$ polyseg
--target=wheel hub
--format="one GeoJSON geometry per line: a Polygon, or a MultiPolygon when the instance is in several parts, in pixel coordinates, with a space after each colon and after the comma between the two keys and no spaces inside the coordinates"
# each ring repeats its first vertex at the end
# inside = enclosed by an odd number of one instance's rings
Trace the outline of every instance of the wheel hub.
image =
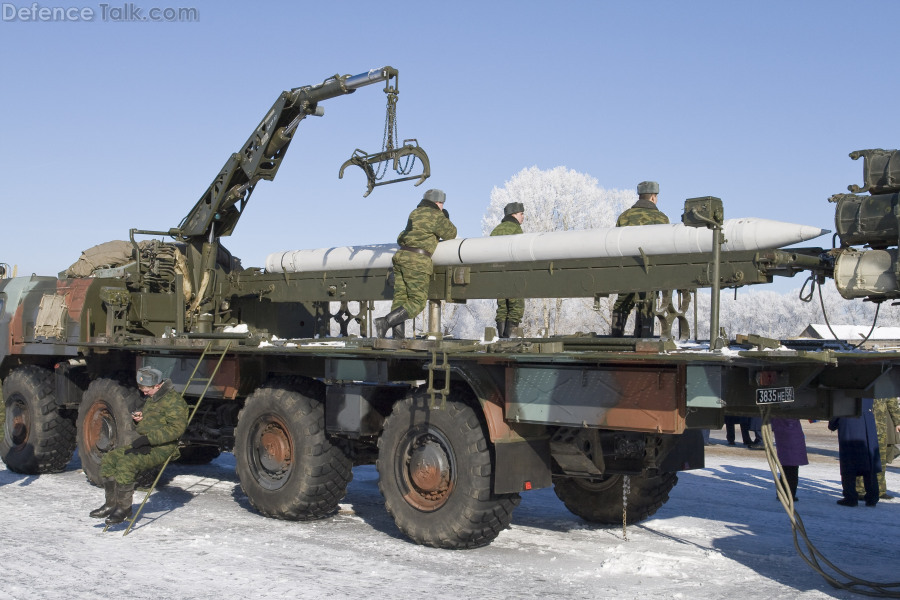
{"type": "Polygon", "coordinates": [[[283,429],[273,424],[268,424],[261,433],[260,442],[260,464],[266,471],[272,474],[277,474],[285,472],[290,466],[292,451],[290,440],[283,429]]]}
{"type": "Polygon", "coordinates": [[[107,406],[98,403],[91,407],[84,420],[84,437],[85,447],[92,449],[101,454],[107,452],[112,449],[115,444],[113,437],[114,426],[111,424],[112,418],[111,414],[107,406]]]}
{"type": "Polygon", "coordinates": [[[11,433],[11,446],[16,447],[25,444],[28,438],[28,425],[27,410],[24,404],[18,401],[12,403],[8,408],[11,418],[9,418],[11,433]]]}
{"type": "Polygon", "coordinates": [[[439,503],[446,498],[450,490],[451,475],[450,460],[441,445],[432,440],[424,440],[413,448],[409,457],[408,468],[409,480],[422,500],[424,500],[429,508],[434,508],[433,503],[439,503]]]}

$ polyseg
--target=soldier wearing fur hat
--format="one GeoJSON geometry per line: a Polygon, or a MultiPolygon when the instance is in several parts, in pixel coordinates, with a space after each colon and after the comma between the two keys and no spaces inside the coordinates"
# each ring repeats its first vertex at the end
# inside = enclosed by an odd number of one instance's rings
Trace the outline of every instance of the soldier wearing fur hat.
{"type": "Polygon", "coordinates": [[[93,518],[106,518],[106,524],[120,523],[131,515],[136,473],[160,466],[169,458],[178,459],[178,441],[186,429],[188,421],[188,407],[181,395],[174,390],[171,380],[165,379],[161,371],[152,367],[143,367],[137,371],[136,380],[140,391],[147,397],[142,410],[132,413],[138,437],[128,444],[113,449],[102,457],[100,473],[103,478],[106,497],[104,504],[90,513],[93,518]]]}
{"type": "MultiPolygon", "coordinates": [[[[496,321],[499,338],[508,338],[511,334],[511,330],[519,325],[524,315],[525,301],[521,298],[513,299],[498,299],[498,307],[496,313],[496,321]]],[[[521,225],[524,220],[524,205],[519,202],[511,202],[504,207],[504,218],[491,232],[490,236],[522,234],[523,232],[521,225]]]]}
{"type": "Polygon", "coordinates": [[[406,227],[399,235],[397,241],[400,247],[392,259],[394,278],[394,291],[391,311],[386,316],[375,319],[376,335],[380,338],[385,337],[387,330],[392,329],[394,338],[405,338],[405,321],[418,315],[425,307],[427,301],[428,282],[433,272],[432,256],[440,240],[455,239],[458,230],[449,219],[449,212],[443,207],[447,196],[442,190],[432,189],[427,191],[415,210],[410,213],[406,227]]]}
{"type": "MultiPolygon", "coordinates": [[[[640,301],[639,307],[635,321],[635,337],[647,337],[653,335],[653,324],[652,303],[647,297],[647,293],[642,293],[619,294],[613,309],[611,333],[613,337],[622,337],[628,317],[635,304],[640,301]]],[[[638,184],[637,191],[639,198],[635,204],[620,215],[615,223],[617,227],[659,224],[669,224],[668,217],[657,208],[657,198],[659,191],[659,183],[652,181],[645,181],[638,184]]]]}

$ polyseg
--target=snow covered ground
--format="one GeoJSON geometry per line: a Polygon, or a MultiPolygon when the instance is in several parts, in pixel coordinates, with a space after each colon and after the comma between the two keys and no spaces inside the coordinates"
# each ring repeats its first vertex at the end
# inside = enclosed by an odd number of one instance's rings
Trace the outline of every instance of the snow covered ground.
{"type": "MultiPolygon", "coordinates": [[[[861,598],[830,586],[795,554],[788,518],[776,498],[763,451],[725,446],[722,431],[713,431],[705,469],[681,474],[668,502],[651,520],[628,526],[626,540],[621,527],[593,527],[568,512],[550,489],[525,493],[510,527],[489,547],[465,551],[438,550],[414,545],[401,536],[383,507],[374,467],[359,467],[338,515],[308,524],[262,518],[251,509],[234,473],[234,456],[226,454],[207,466],[172,465],[129,536],[122,537],[123,525],[102,533],[102,522],[88,517],[88,511],[102,503],[102,491],[87,484],[76,456],[63,474],[34,477],[12,473],[0,463],[0,598],[25,599],[48,598],[87,599],[102,598],[195,599],[264,598],[682,598],[696,600],[719,598],[861,598]]],[[[836,438],[820,423],[805,425],[813,464],[801,468],[798,510],[814,543],[832,562],[856,577],[884,582],[897,579],[896,559],[900,532],[900,499],[880,502],[877,507],[840,507],[836,438]]],[[[887,472],[889,490],[900,494],[900,470],[892,465],[887,472]]],[[[145,495],[137,492],[135,504],[145,495]]]]}

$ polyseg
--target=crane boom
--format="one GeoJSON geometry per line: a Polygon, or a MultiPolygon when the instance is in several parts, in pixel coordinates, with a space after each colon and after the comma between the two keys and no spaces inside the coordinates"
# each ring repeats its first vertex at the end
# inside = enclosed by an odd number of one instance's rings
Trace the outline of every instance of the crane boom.
{"type": "Polygon", "coordinates": [[[352,93],[358,88],[382,81],[388,82],[384,91],[396,91],[398,71],[392,67],[386,66],[355,75],[334,76],[317,85],[305,86],[282,92],[239,151],[231,155],[213,181],[179,226],[169,230],[169,234],[182,241],[212,241],[216,238],[231,235],[257,183],[262,179],[270,180],[274,178],[299,124],[308,115],[322,116],[324,112],[317,104],[323,100],[352,93]],[[394,79],[394,88],[390,87],[390,79],[394,79]]]}

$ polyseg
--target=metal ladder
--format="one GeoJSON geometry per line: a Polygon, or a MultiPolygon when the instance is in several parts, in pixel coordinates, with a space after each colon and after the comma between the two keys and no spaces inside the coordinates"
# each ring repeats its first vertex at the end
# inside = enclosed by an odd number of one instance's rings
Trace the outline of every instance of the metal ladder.
{"type": "MultiPolygon", "coordinates": [[[[205,386],[188,418],[187,425],[191,423],[220,367],[232,343],[232,339],[227,341],[221,351],[211,348],[216,340],[210,340],[205,347],[181,393],[182,398],[192,384],[205,382],[205,386]],[[202,377],[197,374],[207,355],[218,355],[218,359],[212,371],[208,377],[202,377]]],[[[177,450],[177,445],[176,450],[166,459],[136,512],[130,519],[126,519],[129,523],[122,536],[128,535],[154,490],[166,468],[177,450]]],[[[104,532],[108,529],[109,525],[104,528],[104,532]]]]}
{"type": "Polygon", "coordinates": [[[446,351],[441,351],[443,361],[441,365],[437,361],[438,350],[431,349],[431,362],[426,367],[428,374],[428,386],[426,390],[430,398],[430,405],[432,409],[444,409],[450,392],[450,384],[451,370],[446,351]],[[436,371],[442,371],[444,374],[444,384],[443,388],[436,388],[434,385],[436,371]],[[441,399],[438,405],[437,399],[438,395],[441,399]]]}

